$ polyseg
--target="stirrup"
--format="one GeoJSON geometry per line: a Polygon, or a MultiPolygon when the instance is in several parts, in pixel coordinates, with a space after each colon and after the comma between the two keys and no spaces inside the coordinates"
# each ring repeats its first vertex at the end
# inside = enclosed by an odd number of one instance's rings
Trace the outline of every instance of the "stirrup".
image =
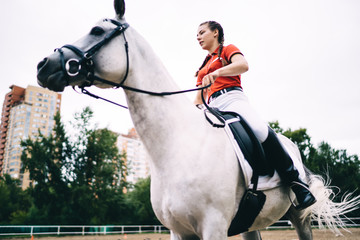
{"type": "MultiPolygon", "coordinates": [[[[300,206],[300,204],[296,205],[294,201],[290,198],[290,193],[288,196],[291,203],[293,207],[297,210],[303,210],[308,207],[309,207],[315,203],[316,203],[317,200],[316,200],[314,196],[311,192],[308,186],[308,185],[305,184],[301,182],[293,181],[292,183],[291,181],[290,188],[291,188],[296,185],[303,187],[305,189],[314,197],[315,201],[309,203],[308,205],[300,206]]],[[[295,197],[296,195],[294,191],[295,197]]],[[[297,197],[296,198],[297,200],[297,197]]]]}
{"type": "Polygon", "coordinates": [[[303,183],[295,181],[292,181],[290,185],[290,189],[291,188],[294,186],[298,185],[304,188],[310,192],[309,186],[303,183]]]}

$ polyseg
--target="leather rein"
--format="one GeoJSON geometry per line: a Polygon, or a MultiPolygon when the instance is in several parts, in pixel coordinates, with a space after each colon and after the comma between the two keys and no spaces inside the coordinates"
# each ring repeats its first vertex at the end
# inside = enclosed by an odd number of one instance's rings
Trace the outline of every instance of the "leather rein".
{"type": "MultiPolygon", "coordinates": [[[[121,107],[128,109],[127,107],[94,94],[84,88],[94,85],[94,81],[96,81],[113,86],[115,88],[121,88],[135,92],[157,96],[164,96],[184,93],[201,90],[208,88],[211,84],[207,86],[203,87],[185,90],[169,92],[154,92],[136,88],[129,87],[124,85],[128,75],[129,69],[129,54],[128,43],[125,36],[125,30],[129,27],[129,23],[121,23],[113,19],[105,19],[102,21],[107,21],[117,26],[99,42],[85,52],[75,46],[67,44],[62,47],[54,50],[60,52],[60,60],[63,72],[66,79],[67,86],[70,85],[70,81],[75,77],[79,75],[85,76],[86,80],[84,83],[79,86],[82,93],[94,98],[103,100],[121,107]],[[117,83],[104,79],[94,74],[94,65],[93,56],[105,45],[117,36],[122,34],[125,42],[124,44],[126,55],[126,72],[121,82],[117,83]],[[67,48],[81,58],[79,59],[71,58],[65,62],[65,58],[62,48],[67,48]]],[[[76,91],[75,87],[72,88],[76,91]]]]}

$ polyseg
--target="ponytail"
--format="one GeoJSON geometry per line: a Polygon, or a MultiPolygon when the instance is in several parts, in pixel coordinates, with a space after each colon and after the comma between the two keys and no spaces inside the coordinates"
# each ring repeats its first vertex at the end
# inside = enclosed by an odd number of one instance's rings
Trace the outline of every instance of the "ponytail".
{"type": "Polygon", "coordinates": [[[229,63],[225,60],[227,59],[222,58],[221,56],[223,48],[223,44],[220,44],[218,51],[218,57],[220,61],[221,59],[222,65],[223,66],[225,66],[229,63]]]}

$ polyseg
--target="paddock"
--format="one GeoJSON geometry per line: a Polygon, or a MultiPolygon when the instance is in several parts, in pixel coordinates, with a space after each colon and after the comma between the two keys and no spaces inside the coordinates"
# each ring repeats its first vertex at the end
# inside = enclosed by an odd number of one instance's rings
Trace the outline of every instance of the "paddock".
{"type": "MultiPolygon", "coordinates": [[[[72,236],[51,237],[39,236],[35,236],[33,240],[58,240],[56,239],[65,240],[128,240],[170,240],[170,234],[147,233],[149,234],[133,234],[101,235],[72,236]]],[[[350,228],[351,233],[342,230],[343,236],[337,236],[328,230],[324,230],[314,229],[313,231],[314,239],[319,240],[360,240],[360,228],[350,228]]],[[[293,240],[298,239],[297,235],[295,230],[266,230],[261,232],[262,238],[264,240],[293,240]]],[[[238,240],[243,239],[239,236],[235,236],[227,239],[231,240],[238,240]]],[[[17,240],[32,239],[29,237],[24,237],[20,238],[11,238],[11,240],[17,240]]]]}

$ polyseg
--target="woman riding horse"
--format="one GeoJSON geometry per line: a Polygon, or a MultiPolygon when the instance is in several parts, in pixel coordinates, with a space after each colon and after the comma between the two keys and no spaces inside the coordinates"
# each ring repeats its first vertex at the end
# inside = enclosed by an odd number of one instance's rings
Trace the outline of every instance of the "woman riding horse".
{"type": "MultiPolygon", "coordinates": [[[[226,133],[221,129],[214,128],[207,123],[201,111],[197,110],[189,99],[184,94],[167,97],[162,93],[179,93],[179,89],[151,47],[139,33],[127,23],[124,17],[125,9],[124,0],[114,0],[116,19],[107,19],[99,21],[88,34],[71,45],[65,45],[38,63],[38,84],[55,91],[63,91],[66,86],[78,86],[84,91],[87,86],[95,85],[102,88],[114,86],[124,88],[130,113],[136,129],[150,156],[151,186],[151,201],[154,212],[159,220],[171,231],[171,240],[226,240],[229,227],[236,213],[247,186],[231,143],[226,133]]],[[[308,172],[306,176],[309,184],[317,200],[316,204],[302,211],[296,211],[289,200],[294,199],[294,194],[289,194],[289,187],[281,186],[265,190],[266,200],[262,209],[243,237],[247,240],[260,238],[256,231],[274,223],[286,214],[296,229],[300,240],[312,240],[311,213],[321,222],[338,233],[337,226],[345,226],[339,216],[352,210],[359,204],[359,197],[351,198],[347,195],[341,203],[332,202],[330,198],[332,192],[330,188],[325,186],[322,178],[308,172]]],[[[272,153],[283,157],[275,156],[278,171],[288,183],[297,182],[292,188],[297,194],[300,202],[299,209],[312,204],[314,199],[307,189],[299,185],[298,173],[273,132],[265,131],[263,146],[276,147],[272,153]]],[[[224,66],[220,65],[216,71],[210,71],[203,76],[213,77],[215,87],[223,77],[213,76],[215,73],[221,75],[224,70],[236,69],[230,76],[242,74],[248,69],[239,70],[238,61],[244,60],[238,49],[236,54],[222,56],[228,51],[226,46],[219,54],[216,49],[223,41],[215,40],[220,31],[210,27],[210,23],[201,26],[210,39],[198,35],[201,44],[212,53],[216,53],[209,56],[216,59],[216,54],[231,64],[224,66]]],[[[292,157],[300,158],[300,153],[295,144],[288,139],[279,135],[281,142],[292,157]]],[[[233,90],[218,97],[209,104],[214,105],[236,93],[235,99],[240,99],[243,94],[240,90],[233,90]]],[[[206,63],[204,68],[218,66],[219,61],[206,63]]],[[[229,98],[227,102],[241,105],[241,100],[233,101],[229,98]]],[[[240,83],[234,87],[242,87],[240,83]]]]}
{"type": "MultiPolygon", "coordinates": [[[[207,96],[210,106],[218,109],[222,111],[230,111],[239,113],[248,123],[256,136],[261,143],[268,159],[272,160],[272,164],[285,184],[291,187],[296,196],[298,203],[296,209],[301,210],[310,206],[316,202],[315,198],[311,193],[307,185],[299,177],[299,173],[295,167],[291,158],[281,144],[273,130],[263,121],[260,118],[250,105],[241,85],[241,74],[248,71],[248,63],[238,48],[231,44],[224,47],[224,34],[222,26],[218,23],[214,21],[208,21],[201,24],[198,29],[197,39],[201,47],[209,53],[197,73],[197,86],[205,87],[212,84],[205,93],[207,96]]],[[[202,105],[202,92],[198,91],[195,101],[196,106],[202,105]]]]}

